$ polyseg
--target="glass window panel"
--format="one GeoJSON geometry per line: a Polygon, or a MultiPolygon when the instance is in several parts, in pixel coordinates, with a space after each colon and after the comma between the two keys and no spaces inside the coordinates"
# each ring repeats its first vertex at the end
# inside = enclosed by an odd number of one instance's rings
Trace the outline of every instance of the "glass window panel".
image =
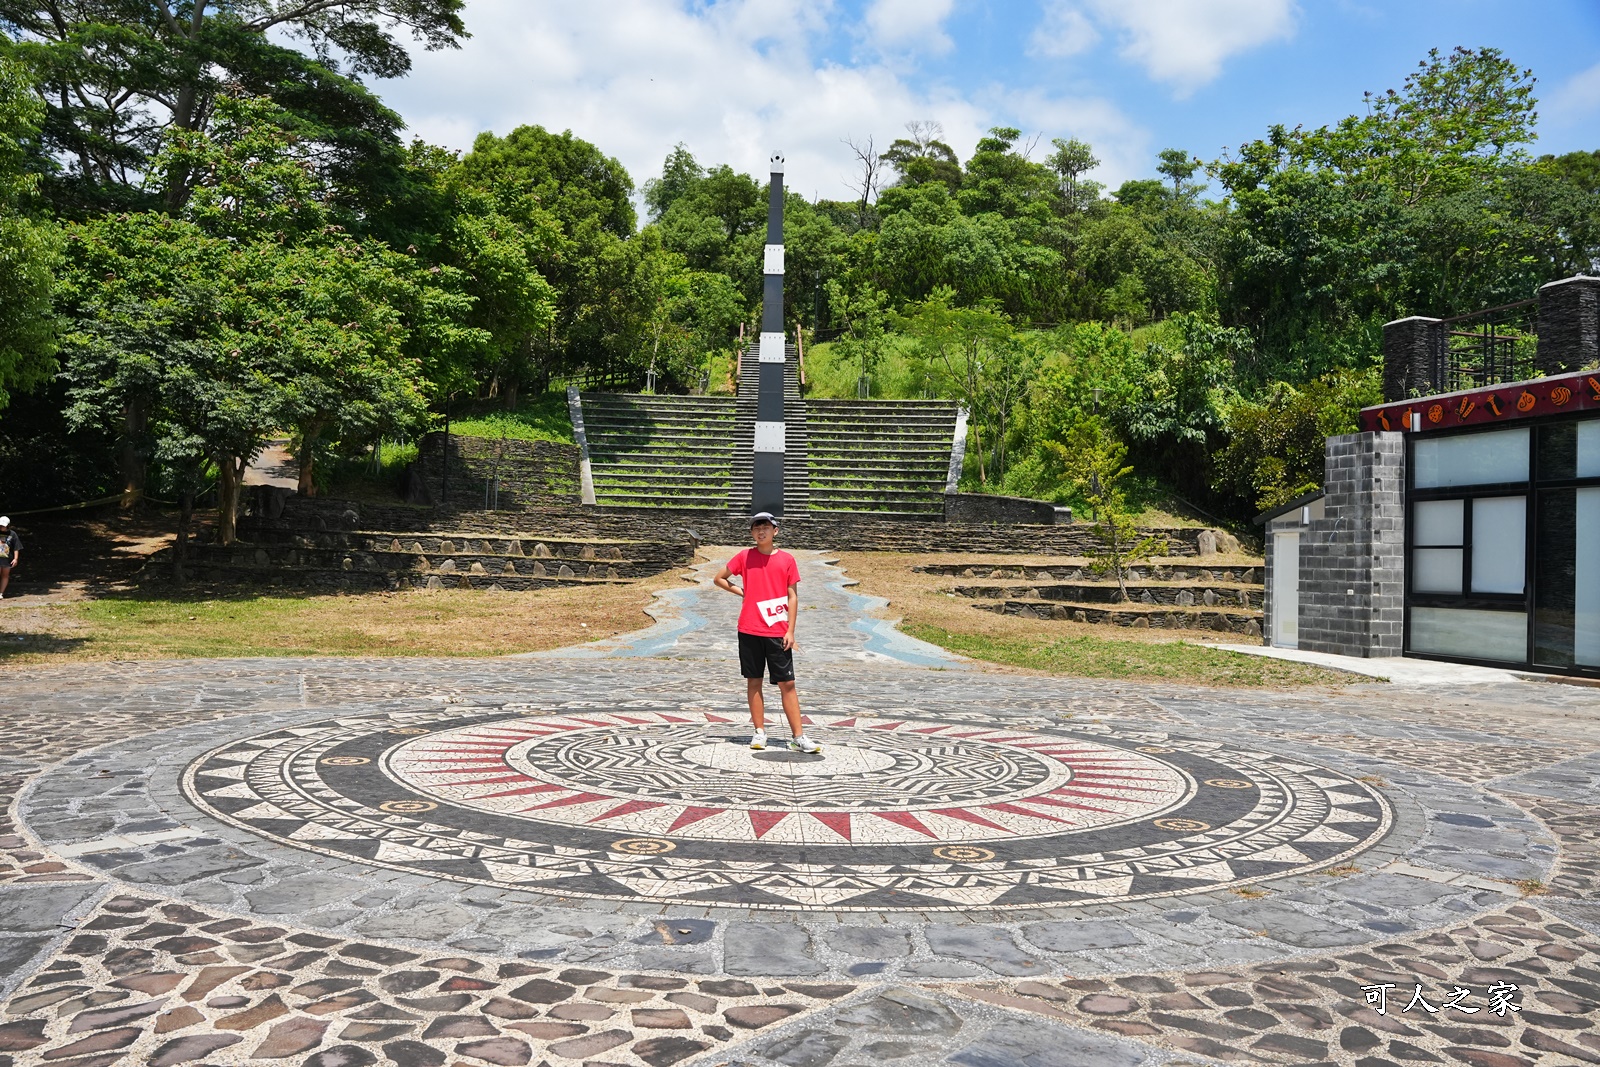
{"type": "Polygon", "coordinates": [[[1464,500],[1419,501],[1414,505],[1413,514],[1415,526],[1413,544],[1419,546],[1461,546],[1464,542],[1464,500]]]}
{"type": "Polygon", "coordinates": [[[1410,651],[1479,660],[1525,662],[1527,653],[1527,615],[1523,612],[1502,612],[1486,610],[1412,607],[1410,624],[1410,651]]]}
{"type": "Polygon", "coordinates": [[[1481,498],[1473,501],[1472,593],[1523,594],[1525,587],[1526,497],[1507,497],[1481,498]]]}
{"type": "Polygon", "coordinates": [[[1463,549],[1448,549],[1430,548],[1426,549],[1414,549],[1412,555],[1412,591],[1417,593],[1461,594],[1462,588],[1463,549]]]}
{"type": "Polygon", "coordinates": [[[1600,666],[1600,489],[1589,488],[1577,490],[1574,610],[1574,649],[1576,662],[1588,666],[1600,666]]]}
{"type": "Polygon", "coordinates": [[[1589,477],[1600,476],[1600,420],[1589,420],[1577,424],[1577,464],[1576,477],[1589,477]]]}
{"type": "Polygon", "coordinates": [[[1413,483],[1416,488],[1430,488],[1526,481],[1528,477],[1529,449],[1529,433],[1526,426],[1512,429],[1469,433],[1443,438],[1419,437],[1415,442],[1413,452],[1414,470],[1413,483]]]}

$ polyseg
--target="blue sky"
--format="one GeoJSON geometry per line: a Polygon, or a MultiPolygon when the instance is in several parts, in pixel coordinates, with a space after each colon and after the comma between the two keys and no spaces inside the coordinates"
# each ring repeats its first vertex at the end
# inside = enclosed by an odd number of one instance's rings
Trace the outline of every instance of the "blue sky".
{"type": "Polygon", "coordinates": [[[1430,48],[1494,46],[1539,77],[1541,153],[1600,149],[1600,4],[1593,0],[1540,0],[1534,5],[1472,0],[1366,3],[1326,0],[613,0],[584,5],[564,0],[468,0],[464,15],[474,36],[459,52],[418,53],[412,76],[376,87],[422,137],[463,150],[480,130],[506,131],[523,122],[570,129],[621,159],[639,184],[656,173],[672,144],[683,140],[703,162],[727,162],[756,173],[774,148],[788,155],[790,185],[817,196],[846,196],[854,170],[846,138],[887,145],[910,119],[937,120],[963,157],[989,125],[1016,125],[1045,152],[1051,137],[1076,136],[1092,142],[1103,162],[1098,178],[1109,183],[1153,174],[1155,152],[1175,146],[1207,159],[1263,133],[1270,123],[1321,125],[1362,109],[1362,91],[1397,88],[1430,48]]]}

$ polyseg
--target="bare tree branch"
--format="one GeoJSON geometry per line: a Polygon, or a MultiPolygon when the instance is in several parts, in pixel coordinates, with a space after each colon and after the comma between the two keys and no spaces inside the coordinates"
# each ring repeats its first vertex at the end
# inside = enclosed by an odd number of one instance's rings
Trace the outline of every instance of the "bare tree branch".
{"type": "Polygon", "coordinates": [[[843,141],[851,150],[858,162],[858,176],[851,184],[858,193],[858,224],[862,229],[867,226],[869,205],[876,199],[881,181],[883,163],[875,147],[875,138],[869,135],[863,143],[849,137],[843,141]]]}

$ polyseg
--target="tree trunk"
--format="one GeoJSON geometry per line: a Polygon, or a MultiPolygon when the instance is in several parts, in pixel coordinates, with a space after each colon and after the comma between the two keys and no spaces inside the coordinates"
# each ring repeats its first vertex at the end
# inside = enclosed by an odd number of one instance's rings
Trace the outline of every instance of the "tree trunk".
{"type": "Polygon", "coordinates": [[[173,575],[176,583],[182,586],[186,581],[186,567],[190,532],[194,507],[194,491],[192,485],[185,488],[180,496],[180,513],[174,552],[173,575]]]}
{"type": "Polygon", "coordinates": [[[502,398],[503,408],[507,411],[516,411],[519,397],[519,383],[516,377],[508,377],[503,385],[502,398]]]}
{"type": "Polygon", "coordinates": [[[223,545],[232,545],[236,539],[237,519],[244,461],[226,453],[217,456],[219,509],[218,540],[223,545]]]}
{"type": "Polygon", "coordinates": [[[324,423],[321,419],[301,428],[301,441],[296,457],[298,468],[297,492],[302,496],[313,499],[317,494],[315,479],[315,459],[316,449],[324,423]]]}
{"type": "Polygon", "coordinates": [[[143,397],[129,401],[125,408],[123,436],[118,451],[118,460],[122,483],[122,495],[120,507],[123,511],[130,510],[141,497],[146,484],[147,470],[145,460],[139,449],[139,442],[146,429],[148,418],[147,406],[143,397]]]}
{"type": "MultiPolygon", "coordinates": [[[[172,127],[179,130],[192,131],[197,127],[201,109],[199,97],[198,72],[194,77],[180,86],[172,111],[172,127]]],[[[186,165],[176,164],[168,168],[164,202],[168,214],[176,215],[185,206],[190,194],[190,171],[186,165]]],[[[169,20],[168,29],[172,36],[181,37],[191,44],[197,39],[204,25],[207,8],[211,5],[205,0],[197,0],[192,6],[189,25],[185,28],[174,19],[169,20]]]]}

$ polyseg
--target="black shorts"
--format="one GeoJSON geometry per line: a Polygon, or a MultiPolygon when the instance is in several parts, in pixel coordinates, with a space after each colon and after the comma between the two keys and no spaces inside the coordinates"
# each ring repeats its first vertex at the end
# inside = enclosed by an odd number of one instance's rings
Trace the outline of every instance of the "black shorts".
{"type": "Polygon", "coordinates": [[[759,679],[766,672],[773,684],[795,680],[792,651],[783,648],[783,638],[760,636],[739,632],[738,637],[741,671],[742,677],[759,679]]]}

